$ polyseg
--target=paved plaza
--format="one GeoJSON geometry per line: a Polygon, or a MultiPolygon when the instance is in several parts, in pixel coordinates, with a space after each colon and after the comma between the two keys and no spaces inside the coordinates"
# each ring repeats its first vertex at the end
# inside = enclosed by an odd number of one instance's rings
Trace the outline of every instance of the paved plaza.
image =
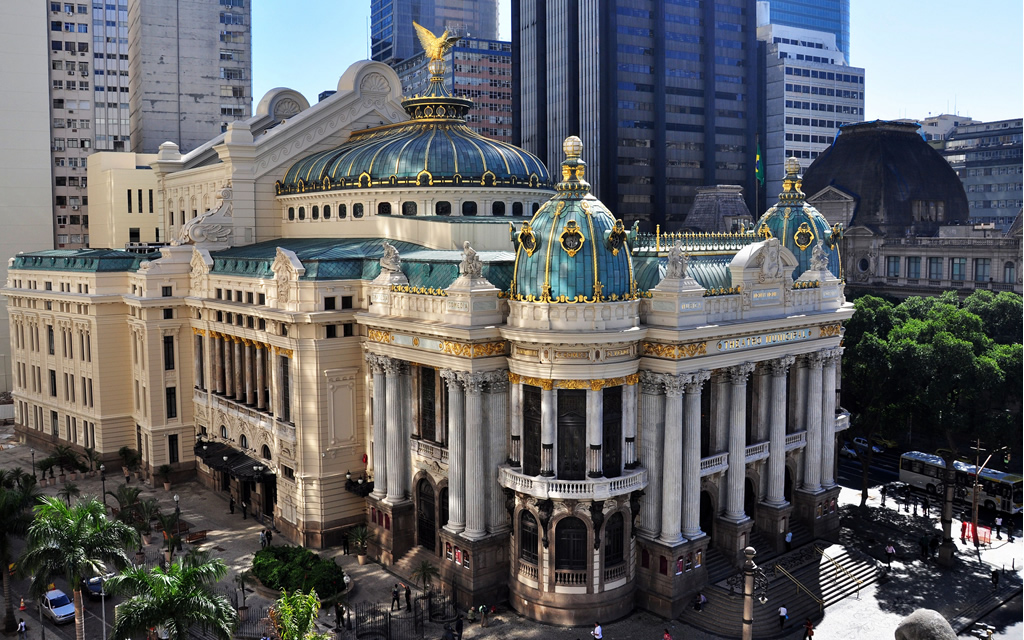
{"type": "MultiPolygon", "coordinates": [[[[828,608],[816,623],[815,639],[839,638],[846,640],[890,638],[901,619],[918,607],[934,608],[948,619],[975,620],[1020,592],[1020,570],[1024,556],[1024,541],[1008,542],[1006,536],[976,553],[973,545],[956,543],[961,550],[959,565],[951,571],[941,569],[931,560],[921,560],[916,545],[922,531],[940,526],[933,514],[930,520],[890,509],[880,509],[880,496],[872,492],[868,517],[851,515],[860,511],[847,508],[842,543],[864,550],[879,559],[884,559],[884,546],[891,541],[897,548],[897,557],[888,573],[856,595],[828,608]],[[993,591],[989,578],[993,568],[1005,569],[999,590],[993,591]]],[[[143,498],[157,497],[164,511],[173,513],[175,493],[180,497],[181,517],[195,530],[209,530],[208,539],[201,545],[226,561],[232,575],[249,567],[253,555],[259,548],[260,522],[250,518],[243,520],[239,510],[229,515],[226,497],[195,482],[176,484],[169,492],[144,486],[143,498]]],[[[562,628],[535,623],[517,615],[503,604],[485,627],[467,624],[464,639],[532,639],[573,640],[589,638],[590,628],[562,628]]],[[[323,556],[334,557],[352,578],[354,587],[350,597],[353,603],[390,603],[391,588],[400,579],[376,563],[359,566],[354,556],[344,556],[339,547],[319,551],[323,556]]],[[[605,639],[621,638],[659,640],[667,627],[675,639],[700,640],[718,638],[647,613],[638,612],[621,621],[603,622],[605,639]]],[[[13,426],[0,429],[0,468],[32,470],[29,447],[14,443],[13,426]]],[[[88,640],[103,638],[100,602],[87,601],[86,631],[88,640]]],[[[98,476],[74,481],[84,495],[101,495],[101,480],[98,476]]],[[[40,638],[34,603],[28,602],[28,610],[22,613],[30,623],[30,639],[40,638]]],[[[74,640],[74,626],[69,624],[56,630],[47,624],[47,637],[74,640]]],[[[859,504],[860,492],[844,488],[841,495],[844,505],[859,504]]],[[[125,482],[119,471],[107,476],[106,489],[112,491],[125,482]]],[[[269,600],[249,593],[246,603],[253,609],[268,606],[269,600]]],[[[334,626],[333,610],[323,609],[320,622],[325,630],[334,626]]],[[[28,583],[14,579],[12,586],[16,606],[28,583]]],[[[443,632],[440,624],[428,623],[425,638],[440,638],[443,632]]],[[[803,637],[800,621],[792,620],[793,629],[784,639],[803,637]]],[[[146,550],[153,557],[160,549],[156,535],[146,550]]],[[[46,495],[56,495],[59,487],[54,486],[41,489],[46,495]]],[[[283,535],[277,535],[272,544],[286,544],[283,535]]],[[[15,541],[16,553],[23,549],[23,541],[15,541]]],[[[234,582],[224,581],[224,589],[229,591],[234,582]]],[[[112,607],[108,607],[107,622],[111,623],[112,607]]],[[[781,603],[770,602],[761,606],[778,607],[781,603]]],[[[36,451],[36,461],[47,454],[36,451]]],[[[954,521],[955,531],[959,532],[960,521],[954,521]]],[[[343,631],[338,639],[350,637],[343,631]]],[[[108,504],[117,504],[109,495],[108,504]]]]}

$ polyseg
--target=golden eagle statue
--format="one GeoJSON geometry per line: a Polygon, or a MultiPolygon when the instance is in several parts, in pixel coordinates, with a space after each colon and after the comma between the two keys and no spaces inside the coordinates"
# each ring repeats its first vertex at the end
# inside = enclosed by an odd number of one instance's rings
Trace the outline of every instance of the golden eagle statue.
{"type": "Polygon", "coordinates": [[[418,37],[427,55],[430,60],[443,60],[444,54],[454,46],[456,42],[461,39],[461,36],[450,36],[447,29],[440,37],[436,36],[429,30],[413,21],[418,37]]]}

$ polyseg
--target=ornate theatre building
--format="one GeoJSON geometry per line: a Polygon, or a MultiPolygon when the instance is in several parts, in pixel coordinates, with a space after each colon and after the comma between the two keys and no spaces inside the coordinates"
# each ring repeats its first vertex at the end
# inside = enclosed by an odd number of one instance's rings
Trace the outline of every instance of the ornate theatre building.
{"type": "Polygon", "coordinates": [[[169,464],[176,480],[196,475],[211,488],[247,502],[294,543],[317,547],[337,544],[347,527],[366,523],[376,535],[371,554],[400,571],[413,559],[431,559],[464,604],[507,600],[532,619],[573,624],[616,618],[637,607],[673,616],[705,581],[711,555],[736,564],[754,532],[776,546],[796,522],[818,536],[837,529],[835,441],[849,418],[837,405],[842,323],[852,315],[839,274],[838,234],[802,197],[797,166],[790,167],[780,199],[748,232],[657,236],[628,229],[590,192],[581,142],[569,137],[557,177],[522,149],[481,137],[464,126],[469,100],[448,94],[438,59],[428,94],[402,99],[397,75],[382,63],[359,62],[344,73],[336,94],[311,107],[295,91],[273,90],[254,116],[185,156],[167,142],[150,168],[164,236],[176,240],[153,254],[97,249],[25,253],[12,258],[6,286],[11,322],[18,432],[31,443],[95,449],[110,466],[123,446],[139,452],[147,476],[169,464]]]}

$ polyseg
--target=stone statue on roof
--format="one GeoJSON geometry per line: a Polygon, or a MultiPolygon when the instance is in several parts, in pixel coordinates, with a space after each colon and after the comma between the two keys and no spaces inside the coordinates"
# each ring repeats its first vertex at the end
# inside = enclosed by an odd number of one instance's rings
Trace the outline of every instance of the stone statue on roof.
{"type": "Polygon", "coordinates": [[[383,245],[384,254],[380,259],[381,270],[391,273],[397,273],[401,271],[401,260],[398,250],[388,242],[384,242],[383,245]]]}
{"type": "Polygon", "coordinates": [[[829,257],[824,248],[824,242],[820,237],[812,250],[812,255],[810,261],[810,266],[809,270],[814,271],[822,271],[827,270],[828,267],[829,257]]]}
{"type": "Polygon", "coordinates": [[[463,259],[459,265],[459,274],[474,278],[482,277],[482,263],[476,250],[471,247],[468,239],[463,246],[463,259]]]}
{"type": "Polygon", "coordinates": [[[684,252],[681,240],[677,239],[674,244],[669,250],[668,255],[668,264],[665,277],[672,278],[685,279],[687,275],[688,264],[690,260],[689,254],[684,252]]]}

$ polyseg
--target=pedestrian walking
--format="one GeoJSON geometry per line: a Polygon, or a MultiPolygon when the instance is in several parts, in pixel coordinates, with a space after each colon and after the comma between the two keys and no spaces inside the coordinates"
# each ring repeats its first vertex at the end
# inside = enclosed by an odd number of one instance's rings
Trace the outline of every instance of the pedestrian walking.
{"type": "Polygon", "coordinates": [[[998,589],[1000,578],[1000,574],[998,569],[993,569],[991,575],[992,589],[994,590],[998,589]]]}
{"type": "Polygon", "coordinates": [[[270,546],[272,542],[273,535],[272,530],[268,528],[266,530],[267,546],[270,546]]]}
{"type": "Polygon", "coordinates": [[[457,640],[462,640],[463,631],[464,627],[464,619],[460,612],[457,617],[454,628],[457,640]]]}
{"type": "Polygon", "coordinates": [[[922,535],[918,540],[920,551],[920,555],[922,559],[927,559],[929,554],[928,553],[928,547],[929,543],[927,535],[922,535]]]}
{"type": "Polygon", "coordinates": [[[411,588],[407,585],[403,585],[405,588],[405,592],[406,610],[411,612],[411,588]]]}
{"type": "Polygon", "coordinates": [[[939,548],[940,544],[940,539],[938,534],[933,534],[929,541],[929,547],[930,557],[934,558],[939,548]]]}
{"type": "Polygon", "coordinates": [[[995,523],[994,521],[996,532],[996,538],[1001,540],[1001,531],[1003,523],[1003,520],[1001,516],[997,514],[995,518],[995,523]]]}
{"type": "Polygon", "coordinates": [[[488,623],[487,619],[488,609],[487,605],[482,604],[479,608],[480,616],[480,621],[481,627],[487,627],[488,623]]]}
{"type": "Polygon", "coordinates": [[[19,640],[27,640],[27,626],[25,622],[24,618],[19,618],[19,622],[17,628],[19,640]]]}
{"type": "Polygon", "coordinates": [[[241,503],[241,509],[243,520],[247,519],[247,510],[248,506],[244,499],[241,503]]]}
{"type": "Polygon", "coordinates": [[[229,498],[229,513],[233,515],[235,510],[235,501],[232,495],[229,498]]]}
{"type": "Polygon", "coordinates": [[[804,625],[804,640],[808,640],[813,638],[814,632],[813,628],[813,624],[810,618],[806,618],[804,625]]]}
{"type": "Polygon", "coordinates": [[[929,518],[929,514],[930,504],[926,496],[922,500],[922,505],[923,515],[926,519],[929,518]]]}
{"type": "Polygon", "coordinates": [[[259,536],[261,549],[265,549],[267,545],[266,536],[266,531],[262,529],[259,536]]]}
{"type": "Polygon", "coordinates": [[[666,628],[664,631],[663,635],[662,640],[673,640],[673,638],[669,631],[670,630],[666,628]]]}
{"type": "Polygon", "coordinates": [[[394,612],[396,605],[400,611],[401,607],[400,597],[399,593],[398,584],[395,584],[392,591],[391,610],[394,612]]]}
{"type": "Polygon", "coordinates": [[[125,480],[125,485],[130,484],[130,471],[127,466],[123,466],[122,469],[125,480]]]}
{"type": "Polygon", "coordinates": [[[785,543],[786,552],[792,551],[792,542],[793,536],[791,531],[787,531],[784,539],[785,543]]]}
{"type": "Polygon", "coordinates": [[[891,569],[891,563],[895,555],[896,551],[894,547],[890,541],[885,548],[886,555],[888,568],[891,569]]]}
{"type": "Polygon", "coordinates": [[[342,537],[342,547],[344,555],[349,555],[349,546],[348,531],[344,531],[342,537]]]}
{"type": "Polygon", "coordinates": [[[885,485],[883,485],[880,490],[881,498],[882,498],[881,507],[885,507],[886,503],[887,489],[885,485]]]}
{"type": "Polygon", "coordinates": [[[444,633],[441,640],[454,640],[455,638],[450,624],[444,624],[444,633]]]}
{"type": "Polygon", "coordinates": [[[966,539],[967,527],[968,524],[966,520],[962,520],[961,525],[961,532],[960,537],[962,543],[966,543],[966,539]]]}
{"type": "Polygon", "coordinates": [[[788,609],[784,606],[780,606],[778,610],[779,624],[780,630],[783,629],[785,624],[788,619],[788,609]]]}
{"type": "Polygon", "coordinates": [[[595,622],[594,628],[591,632],[592,637],[597,640],[601,640],[603,637],[603,631],[601,626],[599,622],[595,622]]]}

